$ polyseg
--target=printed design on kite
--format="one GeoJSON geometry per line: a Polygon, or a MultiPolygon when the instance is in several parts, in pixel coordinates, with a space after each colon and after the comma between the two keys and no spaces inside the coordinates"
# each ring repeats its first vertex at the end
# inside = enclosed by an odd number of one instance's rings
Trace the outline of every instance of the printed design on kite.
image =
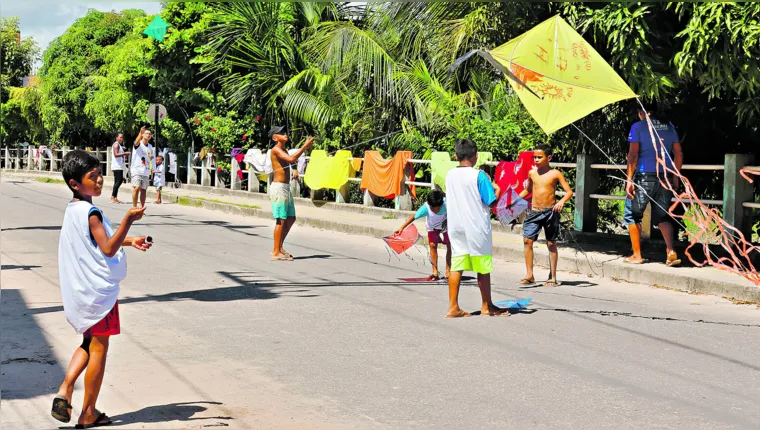
{"type": "MultiPolygon", "coordinates": [[[[585,70],[588,71],[592,70],[592,66],[591,64],[589,50],[585,43],[580,42],[576,42],[572,44],[573,58],[578,59],[579,57],[583,60],[585,70]]],[[[576,63],[576,70],[581,70],[581,65],[576,63]]]]}
{"type": "Polygon", "coordinates": [[[545,56],[548,52],[545,48],[539,45],[537,45],[537,48],[539,48],[541,52],[535,52],[536,57],[540,59],[542,62],[547,63],[549,62],[545,59],[545,56]]]}
{"type": "MultiPolygon", "coordinates": [[[[543,75],[522,67],[514,63],[511,63],[510,66],[511,71],[519,80],[529,86],[532,83],[539,83],[543,82],[543,75]]],[[[522,89],[524,86],[517,84],[518,89],[522,89]]]]}
{"type": "Polygon", "coordinates": [[[538,93],[543,97],[549,97],[556,100],[560,100],[567,101],[567,98],[564,93],[564,90],[556,85],[546,82],[544,82],[539,86],[531,88],[538,93]]]}

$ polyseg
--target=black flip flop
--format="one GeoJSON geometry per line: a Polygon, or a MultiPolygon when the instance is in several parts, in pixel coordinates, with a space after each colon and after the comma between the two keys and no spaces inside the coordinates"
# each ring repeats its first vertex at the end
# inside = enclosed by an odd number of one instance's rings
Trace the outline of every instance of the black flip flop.
{"type": "Polygon", "coordinates": [[[106,414],[101,412],[100,414],[94,422],[90,424],[78,424],[73,428],[78,429],[86,429],[109,425],[113,423],[106,414]]]}
{"type": "Polygon", "coordinates": [[[65,397],[61,396],[56,396],[53,401],[52,407],[51,414],[54,418],[62,422],[66,423],[70,422],[71,418],[71,414],[70,412],[73,408],[65,397]]]}

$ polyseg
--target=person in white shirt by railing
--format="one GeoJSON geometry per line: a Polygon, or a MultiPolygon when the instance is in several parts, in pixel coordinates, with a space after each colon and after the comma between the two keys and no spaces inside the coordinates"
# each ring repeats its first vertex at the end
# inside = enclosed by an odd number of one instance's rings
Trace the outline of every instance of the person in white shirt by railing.
{"type": "Polygon", "coordinates": [[[114,174],[114,185],[111,198],[111,203],[121,203],[118,199],[118,191],[124,180],[125,160],[129,155],[129,153],[125,151],[122,145],[125,136],[121,132],[116,135],[115,140],[112,146],[113,156],[111,165],[111,169],[114,174]]]}

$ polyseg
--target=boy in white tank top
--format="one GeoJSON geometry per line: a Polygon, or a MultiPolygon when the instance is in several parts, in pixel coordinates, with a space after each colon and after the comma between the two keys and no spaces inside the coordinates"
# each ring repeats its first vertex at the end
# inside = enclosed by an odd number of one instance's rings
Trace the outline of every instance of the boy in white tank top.
{"type": "Polygon", "coordinates": [[[492,254],[492,238],[490,216],[490,208],[496,205],[500,191],[498,186],[492,183],[484,172],[473,167],[477,161],[478,155],[475,143],[468,139],[461,139],[456,142],[455,151],[460,166],[449,171],[446,178],[448,229],[448,233],[452,249],[452,260],[449,287],[450,306],[446,317],[453,318],[471,316],[468,312],[463,311],[457,304],[461,278],[464,271],[476,271],[482,299],[481,315],[498,316],[509,316],[507,310],[496,307],[492,302],[490,275],[493,269],[492,254]]]}
{"type": "Polygon", "coordinates": [[[112,228],[110,222],[99,209],[92,204],[92,198],[101,195],[103,183],[99,160],[84,151],[77,150],[67,153],[63,160],[63,177],[74,196],[66,208],[59,243],[59,276],[63,308],[67,319],[76,332],[83,335],[83,342],[76,350],[69,365],[63,382],[53,402],[51,415],[63,423],[71,420],[71,403],[75,382],[86,367],[88,372],[84,382],[85,399],[76,429],[111,424],[111,419],[107,415],[96,409],[97,394],[102,383],[110,336],[120,334],[120,324],[118,306],[119,283],[126,277],[126,256],[122,247],[131,246],[144,252],[153,245],[144,237],[127,237],[128,230],[134,222],[142,218],[145,208],[131,208],[115,232],[112,228]]]}

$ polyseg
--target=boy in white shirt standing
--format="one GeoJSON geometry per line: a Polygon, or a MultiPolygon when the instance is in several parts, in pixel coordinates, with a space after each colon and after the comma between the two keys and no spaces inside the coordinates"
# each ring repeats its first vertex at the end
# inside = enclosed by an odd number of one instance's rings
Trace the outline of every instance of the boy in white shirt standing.
{"type": "Polygon", "coordinates": [[[81,414],[75,428],[87,428],[111,424],[110,418],[95,407],[103,379],[110,336],[121,333],[118,306],[119,283],[126,277],[126,256],[122,246],[131,246],[144,252],[152,246],[147,237],[127,237],[128,230],[134,222],[142,218],[145,208],[130,208],[115,233],[109,221],[98,208],[92,204],[92,198],[102,195],[103,179],[98,159],[83,151],[75,150],[65,156],[63,162],[63,178],[74,195],[65,212],[59,243],[59,273],[62,301],[66,318],[78,333],[83,335],[83,342],[75,352],[69,365],[63,382],[53,402],[51,415],[63,423],[71,420],[71,402],[75,382],[86,367],[84,400],[81,414]]]}
{"type": "Polygon", "coordinates": [[[448,172],[446,179],[448,227],[448,233],[452,249],[452,258],[449,285],[450,306],[447,314],[449,318],[467,317],[471,315],[459,308],[458,299],[461,278],[464,271],[476,271],[482,299],[481,315],[498,316],[509,316],[508,310],[495,307],[492,301],[490,275],[493,269],[492,254],[492,237],[490,217],[490,208],[496,205],[500,191],[498,187],[490,181],[486,173],[473,167],[477,161],[478,155],[475,143],[468,139],[459,139],[455,146],[455,152],[460,165],[448,172]]]}

